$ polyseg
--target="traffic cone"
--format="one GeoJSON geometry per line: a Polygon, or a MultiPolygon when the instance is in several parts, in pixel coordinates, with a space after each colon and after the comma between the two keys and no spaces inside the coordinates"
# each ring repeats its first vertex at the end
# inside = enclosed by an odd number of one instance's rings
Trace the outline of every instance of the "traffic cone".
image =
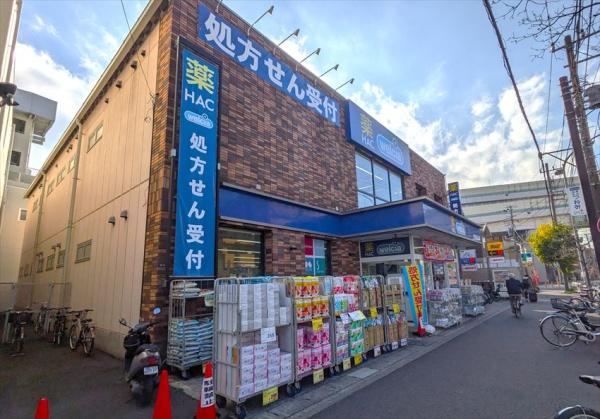
{"type": "Polygon", "coordinates": [[[213,383],[212,363],[208,362],[205,366],[205,371],[203,379],[201,394],[200,400],[199,400],[195,419],[216,419],[216,411],[214,390],[213,383]]]}
{"type": "Polygon", "coordinates": [[[419,318],[418,323],[417,334],[421,337],[425,336],[426,335],[426,331],[424,327],[423,326],[422,322],[422,318],[419,318]]]}
{"type": "Polygon", "coordinates": [[[154,408],[152,419],[172,419],[172,411],[169,385],[168,374],[166,370],[162,370],[160,377],[158,390],[157,397],[154,408]]]}
{"type": "Polygon", "coordinates": [[[48,399],[46,398],[41,398],[38,403],[35,414],[35,419],[49,419],[49,406],[48,399]]]}

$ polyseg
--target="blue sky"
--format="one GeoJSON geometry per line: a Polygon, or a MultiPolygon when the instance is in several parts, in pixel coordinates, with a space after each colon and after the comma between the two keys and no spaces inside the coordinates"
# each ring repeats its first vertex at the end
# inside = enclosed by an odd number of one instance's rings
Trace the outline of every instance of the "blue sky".
{"type": "MultiPolygon", "coordinates": [[[[460,181],[463,187],[531,180],[537,177],[537,160],[532,141],[520,116],[491,26],[480,1],[242,1],[225,0],[225,4],[251,23],[271,5],[275,4],[274,14],[258,22],[257,29],[277,42],[299,27],[300,36],[285,43],[284,49],[298,59],[318,47],[322,48],[321,55],[309,59],[307,66],[318,74],[335,64],[340,64],[339,70],[329,74],[323,79],[335,87],[351,77],[356,79],[354,85],[347,85],[340,92],[358,103],[446,174],[448,181],[460,181]]],[[[45,147],[34,151],[31,167],[40,167],[47,152],[55,142],[126,35],[127,28],[120,1],[24,1],[17,52],[16,79],[20,87],[45,95],[58,101],[59,114],[45,147]]],[[[509,53],[531,120],[541,141],[546,137],[545,130],[550,53],[543,59],[532,58],[532,43],[507,44],[509,53]]],[[[557,54],[552,77],[547,150],[561,148],[562,113],[558,77],[565,74],[563,55],[557,54]]],[[[146,1],[124,1],[127,15],[132,25],[145,5],[146,1]]],[[[505,37],[521,30],[514,21],[501,20],[501,29],[505,37]]]]}

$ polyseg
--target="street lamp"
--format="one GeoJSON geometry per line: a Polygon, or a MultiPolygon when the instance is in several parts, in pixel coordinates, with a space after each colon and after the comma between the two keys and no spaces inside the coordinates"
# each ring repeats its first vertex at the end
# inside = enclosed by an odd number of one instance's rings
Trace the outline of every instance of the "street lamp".
{"type": "Polygon", "coordinates": [[[336,64],[324,72],[318,77],[321,78],[325,75],[331,71],[335,70],[336,71],[338,70],[339,64],[336,64]]]}
{"type": "MultiPolygon", "coordinates": [[[[282,44],[293,36],[296,36],[296,38],[299,34],[300,30],[299,28],[297,29],[277,44],[277,47],[281,47],[282,44]]],[[[273,53],[275,53],[275,51],[276,47],[273,48],[273,53]]]]}
{"type": "Polygon", "coordinates": [[[305,61],[313,55],[319,55],[321,50],[321,48],[318,48],[312,52],[298,63],[296,65],[295,69],[297,70],[299,65],[305,61]]]}
{"type": "Polygon", "coordinates": [[[262,18],[268,14],[272,15],[274,9],[274,5],[273,5],[263,13],[259,18],[254,21],[248,29],[247,32],[248,37],[250,32],[250,31],[262,18]]]}
{"type": "Polygon", "coordinates": [[[335,89],[336,91],[340,89],[347,84],[351,84],[351,86],[354,82],[355,80],[356,79],[352,78],[343,83],[335,89]]]}

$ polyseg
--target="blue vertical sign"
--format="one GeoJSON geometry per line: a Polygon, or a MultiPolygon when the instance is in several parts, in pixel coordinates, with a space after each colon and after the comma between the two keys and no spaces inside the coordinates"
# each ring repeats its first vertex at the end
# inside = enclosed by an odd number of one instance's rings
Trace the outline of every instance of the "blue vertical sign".
{"type": "Polygon", "coordinates": [[[448,183],[448,196],[450,209],[459,215],[463,215],[460,197],[459,186],[459,182],[448,183]]]}
{"type": "Polygon", "coordinates": [[[176,226],[174,264],[173,275],[189,277],[215,277],[216,199],[217,185],[218,109],[219,71],[217,66],[184,49],[182,53],[182,65],[180,101],[179,155],[176,208],[176,226]]]}

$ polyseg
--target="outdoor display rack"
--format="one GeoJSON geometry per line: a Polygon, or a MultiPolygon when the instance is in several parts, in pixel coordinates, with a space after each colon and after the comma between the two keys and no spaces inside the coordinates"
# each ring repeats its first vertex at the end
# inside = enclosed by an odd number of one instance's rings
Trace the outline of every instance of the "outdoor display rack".
{"type": "Polygon", "coordinates": [[[442,288],[444,289],[431,290],[427,291],[428,310],[429,324],[442,328],[448,328],[461,323],[462,319],[462,297],[460,289],[456,288],[442,288]]]}
{"type": "Polygon", "coordinates": [[[251,397],[262,394],[264,400],[276,400],[278,396],[278,388],[284,385],[291,396],[294,392],[293,356],[295,344],[294,327],[292,320],[292,299],[288,293],[288,285],[291,279],[287,277],[254,277],[252,278],[229,278],[217,279],[215,283],[215,306],[214,317],[215,325],[214,356],[214,386],[218,404],[222,408],[228,399],[235,404],[238,417],[245,416],[244,402],[251,397]]]}
{"type": "Polygon", "coordinates": [[[360,307],[366,317],[364,321],[364,352],[372,351],[373,358],[379,356],[383,348],[386,344],[385,329],[385,318],[387,315],[383,301],[382,287],[384,280],[381,275],[374,275],[372,276],[362,276],[360,279],[360,307]]]}
{"type": "Polygon", "coordinates": [[[461,289],[462,299],[463,315],[468,316],[476,316],[484,313],[485,309],[484,305],[485,299],[484,292],[482,286],[478,285],[471,285],[467,286],[462,286],[461,289]]]}
{"type": "Polygon", "coordinates": [[[212,356],[213,332],[214,279],[199,280],[179,279],[173,279],[170,284],[169,303],[169,319],[166,364],[181,371],[182,378],[187,379],[189,375],[189,369],[211,360],[212,356]]]}
{"type": "Polygon", "coordinates": [[[386,277],[383,286],[383,303],[385,310],[385,330],[386,345],[388,350],[393,350],[408,345],[408,326],[406,317],[406,313],[404,305],[404,289],[403,276],[400,274],[393,274],[386,277]]]}
{"type": "Polygon", "coordinates": [[[332,277],[292,277],[288,285],[292,297],[294,322],[294,334],[295,386],[296,390],[301,390],[301,379],[313,374],[313,384],[324,380],[324,369],[329,368],[333,370],[332,363],[332,340],[330,310],[330,299],[333,281],[332,277]]]}

